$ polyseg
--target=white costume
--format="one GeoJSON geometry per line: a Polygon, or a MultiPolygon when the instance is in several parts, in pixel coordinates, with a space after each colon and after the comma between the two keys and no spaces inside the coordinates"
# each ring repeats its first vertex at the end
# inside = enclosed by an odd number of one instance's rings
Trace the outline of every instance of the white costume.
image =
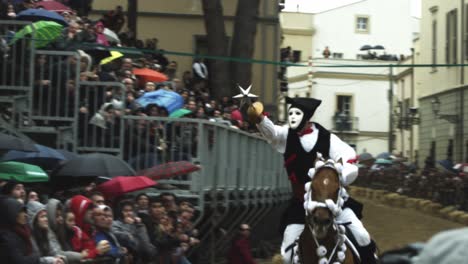
{"type": "MultiPolygon", "coordinates": [[[[357,166],[346,162],[356,158],[356,151],[340,139],[335,134],[330,134],[329,154],[329,158],[337,161],[342,158],[343,164],[343,183],[345,186],[350,184],[357,178],[357,166]]],[[[278,152],[283,153],[286,151],[287,139],[291,127],[298,123],[290,121],[289,126],[279,126],[272,124],[274,123],[265,116],[262,121],[257,126],[263,135],[268,141],[278,152]]],[[[336,218],[336,222],[347,223],[352,223],[347,226],[354,236],[360,246],[364,246],[369,245],[371,241],[370,236],[361,222],[350,208],[345,208],[336,218]]],[[[304,224],[288,224],[284,232],[281,250],[284,263],[290,263],[292,250],[286,252],[286,248],[292,244],[299,236],[302,232],[304,228],[304,224]]],[[[317,143],[320,130],[313,124],[311,133],[301,136],[299,140],[302,147],[306,152],[310,152],[317,143]]],[[[345,201],[349,198],[343,187],[342,196],[345,201]]]]}

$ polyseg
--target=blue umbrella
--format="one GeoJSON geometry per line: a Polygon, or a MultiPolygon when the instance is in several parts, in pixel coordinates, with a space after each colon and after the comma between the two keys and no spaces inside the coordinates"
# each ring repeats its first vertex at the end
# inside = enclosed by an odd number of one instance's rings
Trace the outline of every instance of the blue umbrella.
{"type": "Polygon", "coordinates": [[[2,157],[2,161],[16,161],[36,165],[42,168],[47,170],[55,168],[61,162],[67,159],[63,154],[56,150],[39,144],[35,144],[35,146],[38,150],[38,152],[27,152],[12,150],[8,152],[2,157]]]}
{"type": "Polygon", "coordinates": [[[386,165],[391,165],[393,162],[391,160],[387,159],[380,159],[382,158],[378,159],[375,162],[375,164],[386,165]]]}
{"type": "Polygon", "coordinates": [[[150,104],[155,104],[161,107],[165,107],[170,114],[176,110],[182,108],[184,105],[184,101],[183,97],[179,94],[175,92],[163,89],[158,89],[160,90],[145,93],[141,97],[136,100],[137,103],[143,107],[145,107],[150,104]]]}
{"type": "Polygon", "coordinates": [[[449,172],[456,173],[458,173],[456,172],[458,171],[453,168],[454,166],[453,162],[450,160],[444,159],[446,160],[440,160],[439,159],[438,164],[441,166],[446,170],[449,172]]]}
{"type": "Polygon", "coordinates": [[[68,26],[68,24],[64,18],[64,17],[55,12],[50,11],[43,9],[29,9],[19,12],[16,18],[19,20],[36,22],[39,21],[53,21],[65,26],[68,26]]]}

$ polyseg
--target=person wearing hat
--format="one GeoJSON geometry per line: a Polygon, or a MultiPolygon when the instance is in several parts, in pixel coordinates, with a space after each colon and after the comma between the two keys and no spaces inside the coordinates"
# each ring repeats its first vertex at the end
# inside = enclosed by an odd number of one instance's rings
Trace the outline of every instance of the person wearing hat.
{"type": "Polygon", "coordinates": [[[20,202],[24,204],[26,201],[26,192],[23,184],[22,183],[15,180],[9,180],[2,186],[1,190],[1,194],[3,194],[10,197],[15,199],[20,202]]]}
{"type": "MultiPolygon", "coordinates": [[[[308,172],[314,165],[318,152],[326,159],[340,160],[344,161],[342,174],[344,186],[349,185],[357,178],[358,167],[349,162],[356,160],[356,153],[354,149],[319,124],[309,121],[322,101],[312,98],[292,98],[286,97],[286,103],[290,105],[288,112],[288,126],[278,126],[262,113],[264,108],[260,102],[256,102],[247,110],[248,118],[255,121],[260,132],[277,151],[283,154],[285,162],[285,166],[293,191],[293,196],[288,207],[283,215],[280,225],[283,233],[283,239],[281,250],[284,263],[290,263],[292,250],[285,250],[295,242],[304,229],[305,217],[305,210],[303,206],[304,188],[305,183],[309,181],[308,172]]],[[[354,237],[358,245],[356,245],[364,263],[370,264],[376,262],[374,255],[375,245],[371,240],[369,234],[353,211],[346,206],[353,200],[343,190],[342,197],[346,201],[341,214],[337,216],[337,221],[344,223],[351,222],[347,227],[354,237]]]]}

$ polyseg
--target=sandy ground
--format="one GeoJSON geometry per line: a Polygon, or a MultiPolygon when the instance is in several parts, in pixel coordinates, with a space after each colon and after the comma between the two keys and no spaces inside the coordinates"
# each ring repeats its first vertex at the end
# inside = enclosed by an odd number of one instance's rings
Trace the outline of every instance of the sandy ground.
{"type": "MultiPolygon", "coordinates": [[[[380,253],[403,246],[409,243],[416,242],[424,242],[438,232],[445,230],[462,227],[463,225],[437,217],[424,214],[415,210],[404,208],[394,208],[374,201],[355,197],[364,204],[364,217],[363,222],[380,249],[380,253]]],[[[270,260],[257,260],[261,264],[266,264],[275,263],[270,260]]]]}

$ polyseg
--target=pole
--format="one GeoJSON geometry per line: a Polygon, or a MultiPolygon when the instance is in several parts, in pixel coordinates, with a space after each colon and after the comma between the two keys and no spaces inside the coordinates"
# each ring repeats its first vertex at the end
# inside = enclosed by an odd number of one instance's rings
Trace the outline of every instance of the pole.
{"type": "Polygon", "coordinates": [[[393,68],[391,64],[389,67],[389,83],[390,81],[389,88],[389,92],[388,96],[389,102],[389,133],[388,137],[389,137],[388,141],[389,143],[388,148],[388,152],[391,153],[392,153],[393,147],[393,119],[392,115],[393,109],[393,68]]]}
{"type": "Polygon", "coordinates": [[[313,65],[312,56],[309,56],[308,64],[309,68],[308,77],[308,83],[310,95],[310,97],[313,97],[312,94],[313,76],[313,68],[312,70],[313,65]]]}

